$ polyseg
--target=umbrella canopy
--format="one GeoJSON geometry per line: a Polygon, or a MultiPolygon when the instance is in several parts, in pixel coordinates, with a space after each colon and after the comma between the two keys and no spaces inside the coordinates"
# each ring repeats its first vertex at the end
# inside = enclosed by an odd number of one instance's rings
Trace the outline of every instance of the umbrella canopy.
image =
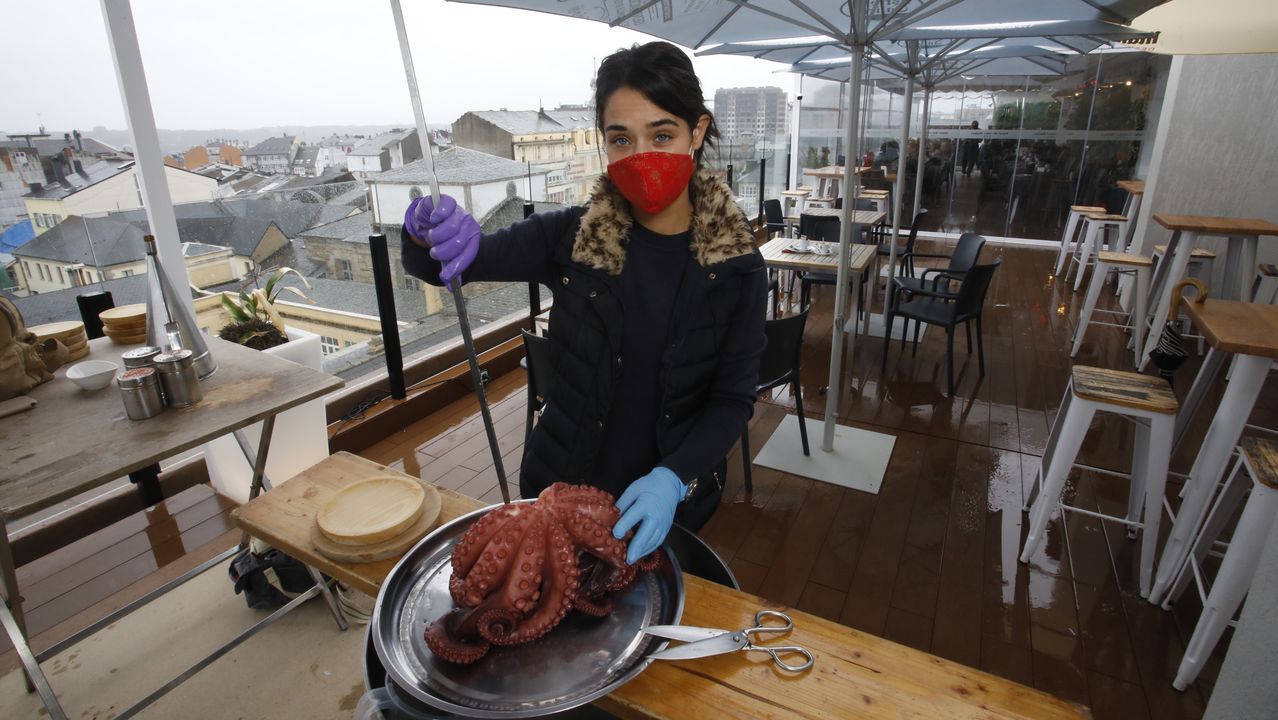
{"type": "MultiPolygon", "coordinates": [[[[695,49],[707,44],[824,36],[847,45],[850,77],[861,77],[865,50],[875,43],[890,40],[985,38],[1063,34],[1086,36],[1115,28],[1166,0],[1026,0],[1012,4],[1003,0],[728,0],[712,3],[701,0],[638,0],[628,3],[569,3],[558,0],[452,0],[456,2],[522,9],[591,20],[624,27],[695,49]],[[921,32],[924,36],[908,36],[906,32],[921,32]]],[[[852,216],[856,186],[852,173],[845,173],[843,195],[850,200],[843,204],[833,337],[839,339],[844,331],[847,294],[847,258],[852,232],[852,216]]],[[[836,412],[842,384],[842,353],[838,342],[832,341],[822,450],[833,451],[836,412]]],[[[846,144],[851,148],[857,135],[860,98],[860,82],[850,84],[846,144]]],[[[907,99],[911,93],[915,74],[907,75],[907,99]]],[[[850,350],[856,333],[847,333],[850,350]]]]}

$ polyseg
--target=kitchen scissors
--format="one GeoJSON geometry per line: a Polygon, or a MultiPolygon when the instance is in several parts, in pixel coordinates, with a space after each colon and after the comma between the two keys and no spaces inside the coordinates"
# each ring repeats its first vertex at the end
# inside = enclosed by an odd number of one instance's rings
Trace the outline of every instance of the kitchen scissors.
{"type": "Polygon", "coordinates": [[[645,634],[682,642],[682,644],[662,650],[649,656],[654,659],[672,660],[697,658],[739,651],[756,651],[768,653],[779,668],[789,672],[801,672],[811,668],[814,663],[814,655],[805,648],[797,646],[780,646],[756,644],[754,640],[757,636],[789,633],[793,628],[793,622],[789,616],[781,612],[769,610],[761,610],[754,615],[754,626],[735,631],[722,629],[675,625],[655,625],[644,628],[645,634]],[[787,663],[782,656],[799,655],[805,658],[803,662],[796,664],[787,663]]]}

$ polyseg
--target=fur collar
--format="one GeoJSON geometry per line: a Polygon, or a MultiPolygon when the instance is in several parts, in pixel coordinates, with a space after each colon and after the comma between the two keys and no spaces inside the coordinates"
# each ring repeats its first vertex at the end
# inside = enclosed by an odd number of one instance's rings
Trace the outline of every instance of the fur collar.
{"type": "MultiPolygon", "coordinates": [[[[693,209],[691,250],[698,264],[704,267],[753,252],[755,245],[746,223],[727,186],[706,170],[702,170],[692,179],[693,209]]],[[[605,174],[597,178],[586,212],[582,218],[573,245],[572,260],[615,276],[622,272],[632,221],[628,203],[605,174]]]]}

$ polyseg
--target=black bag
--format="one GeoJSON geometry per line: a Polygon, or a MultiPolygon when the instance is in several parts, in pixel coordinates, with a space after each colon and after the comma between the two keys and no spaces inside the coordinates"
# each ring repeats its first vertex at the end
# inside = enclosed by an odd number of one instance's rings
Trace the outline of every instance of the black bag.
{"type": "Polygon", "coordinates": [[[275,609],[283,606],[291,600],[314,586],[314,580],[303,563],[273,547],[261,553],[254,553],[251,548],[240,551],[231,562],[228,572],[236,594],[244,593],[247,606],[252,609],[275,609]]]}

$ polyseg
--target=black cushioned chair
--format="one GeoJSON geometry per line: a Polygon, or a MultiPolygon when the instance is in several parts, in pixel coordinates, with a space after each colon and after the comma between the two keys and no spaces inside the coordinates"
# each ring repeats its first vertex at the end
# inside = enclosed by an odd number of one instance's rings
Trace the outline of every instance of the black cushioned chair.
{"type": "MultiPolygon", "coordinates": [[[[787,384],[791,385],[795,399],[804,456],[809,455],[809,449],[800,383],[800,360],[803,334],[809,309],[805,306],[798,314],[766,321],[765,330],[767,344],[760,362],[759,382],[755,393],[760,393],[787,384]]],[[[747,492],[752,492],[751,457],[749,442],[749,432],[748,427],[742,434],[741,442],[745,485],[747,492]]]]}
{"type": "MultiPolygon", "coordinates": [[[[1001,259],[990,264],[973,266],[964,275],[957,292],[939,291],[922,288],[912,291],[913,298],[894,307],[889,304],[887,321],[885,327],[890,329],[897,314],[907,320],[902,335],[902,353],[906,340],[909,320],[944,327],[947,335],[947,369],[948,395],[954,396],[953,337],[955,328],[962,322],[967,330],[968,354],[972,350],[971,322],[975,320],[980,376],[984,376],[982,327],[981,320],[984,301],[995,270],[1000,266],[1001,259]]],[[[882,364],[885,368],[890,340],[890,334],[884,338],[882,364]]],[[[916,328],[912,354],[917,351],[918,337],[916,328]]]]}

